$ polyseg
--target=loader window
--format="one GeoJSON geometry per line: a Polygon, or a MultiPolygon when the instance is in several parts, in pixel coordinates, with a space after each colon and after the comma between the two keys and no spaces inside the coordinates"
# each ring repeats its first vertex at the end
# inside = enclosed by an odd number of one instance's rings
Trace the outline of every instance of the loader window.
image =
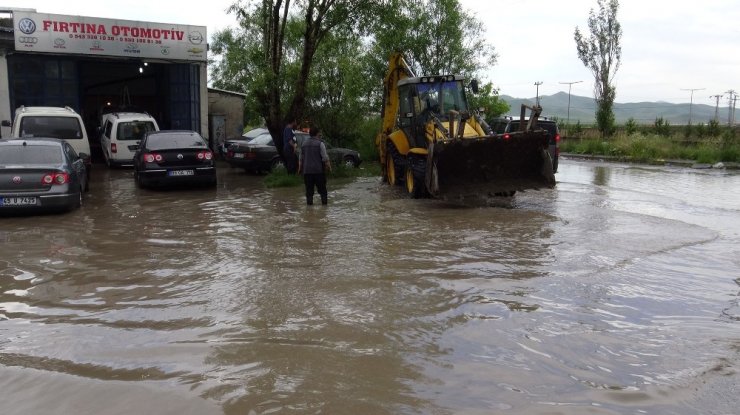
{"type": "Polygon", "coordinates": [[[403,127],[410,126],[412,122],[412,118],[415,113],[415,109],[418,110],[418,97],[413,96],[413,88],[401,88],[399,91],[399,113],[398,126],[403,127]]]}
{"type": "Polygon", "coordinates": [[[460,111],[467,111],[467,105],[463,93],[463,87],[461,81],[449,81],[442,84],[442,90],[443,104],[441,110],[443,112],[447,112],[451,110],[460,111]]]}

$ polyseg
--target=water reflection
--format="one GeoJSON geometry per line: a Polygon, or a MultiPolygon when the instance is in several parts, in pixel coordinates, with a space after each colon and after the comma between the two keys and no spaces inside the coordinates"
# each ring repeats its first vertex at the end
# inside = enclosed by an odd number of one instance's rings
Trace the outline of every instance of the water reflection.
{"type": "MultiPolygon", "coordinates": [[[[265,189],[258,177],[222,168],[217,190],[164,192],[136,189],[129,170],[99,170],[85,208],[64,216],[3,219],[0,245],[0,313],[0,369],[3,373],[0,413],[47,413],[56,407],[51,399],[29,404],[13,382],[23,382],[33,394],[78,387],[88,379],[114,385],[130,400],[149,404],[149,410],[165,414],[177,399],[153,397],[179,395],[203,412],[235,414],[252,413],[542,413],[696,413],[692,405],[713,392],[700,385],[722,388],[724,375],[737,361],[738,262],[735,248],[740,234],[737,197],[726,195],[715,204],[706,201],[739,183],[734,175],[693,175],[678,171],[563,162],[557,189],[521,193],[505,201],[468,206],[429,200],[412,200],[370,178],[332,186],[329,206],[306,207],[302,189],[265,189]]],[[[87,413],[120,413],[120,402],[85,393],[87,413]]],[[[715,398],[707,407],[719,414],[730,403],[715,398]]],[[[68,402],[67,395],[52,394],[56,401],[68,402]]]]}

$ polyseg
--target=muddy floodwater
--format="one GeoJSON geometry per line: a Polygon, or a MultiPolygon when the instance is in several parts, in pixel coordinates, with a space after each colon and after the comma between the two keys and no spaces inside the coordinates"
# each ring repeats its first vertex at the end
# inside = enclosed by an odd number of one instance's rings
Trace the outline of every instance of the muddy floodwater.
{"type": "Polygon", "coordinates": [[[135,188],[131,170],[95,166],[91,190],[80,210],[60,215],[0,218],[0,415],[69,414],[372,414],[740,414],[740,173],[563,160],[556,189],[518,193],[511,199],[464,204],[411,199],[371,177],[330,184],[329,206],[306,207],[301,188],[265,189],[261,177],[223,167],[216,190],[150,191],[135,188]]]}

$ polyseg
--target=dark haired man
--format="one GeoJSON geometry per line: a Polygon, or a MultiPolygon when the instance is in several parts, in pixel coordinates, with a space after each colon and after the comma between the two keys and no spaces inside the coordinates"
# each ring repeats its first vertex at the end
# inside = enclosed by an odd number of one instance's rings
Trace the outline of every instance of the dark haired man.
{"type": "Polygon", "coordinates": [[[299,162],[298,166],[299,172],[303,174],[304,178],[307,205],[313,205],[314,188],[316,188],[321,198],[322,205],[328,204],[328,194],[326,184],[326,172],[331,170],[331,166],[326,149],[325,145],[321,139],[321,131],[316,127],[311,127],[309,132],[310,138],[306,140],[302,143],[299,162]]]}

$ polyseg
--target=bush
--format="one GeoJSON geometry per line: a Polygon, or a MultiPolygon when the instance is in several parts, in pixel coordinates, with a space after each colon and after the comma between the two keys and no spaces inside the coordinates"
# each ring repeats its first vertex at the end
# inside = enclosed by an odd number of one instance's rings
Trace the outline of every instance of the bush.
{"type": "Polygon", "coordinates": [[[630,117],[626,123],[625,122],[624,130],[627,135],[632,135],[637,132],[637,125],[634,119],[635,118],[630,117]]]}
{"type": "Polygon", "coordinates": [[[670,126],[669,122],[664,120],[662,117],[659,117],[655,120],[653,129],[655,134],[667,137],[671,135],[670,126]]]}

